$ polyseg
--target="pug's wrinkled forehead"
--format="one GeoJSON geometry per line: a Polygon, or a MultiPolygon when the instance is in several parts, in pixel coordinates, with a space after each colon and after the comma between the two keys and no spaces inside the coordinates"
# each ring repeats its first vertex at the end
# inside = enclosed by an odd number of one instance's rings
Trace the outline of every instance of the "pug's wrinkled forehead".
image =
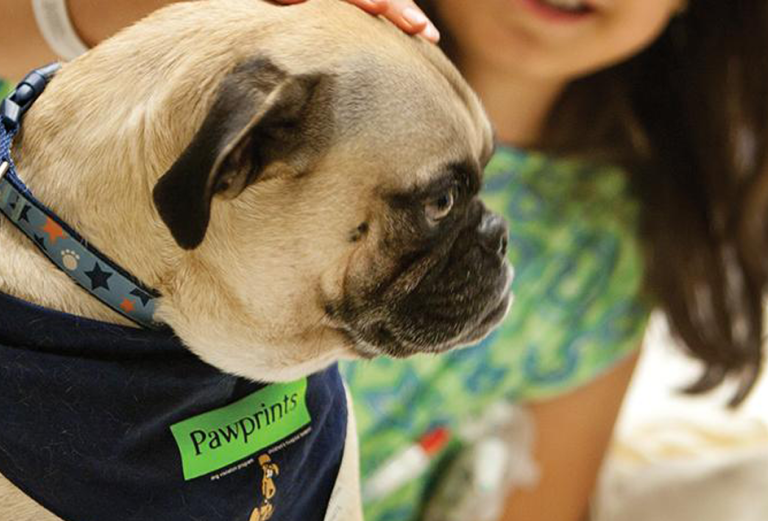
{"type": "Polygon", "coordinates": [[[378,199],[388,202],[386,213],[392,204],[403,205],[408,201],[416,208],[420,208],[426,198],[442,193],[452,184],[470,187],[473,194],[478,191],[482,181],[482,172],[491,155],[493,142],[491,128],[475,96],[452,68],[439,60],[435,60],[439,67],[419,52],[411,58],[418,62],[417,67],[407,67],[381,56],[364,56],[348,61],[335,75],[335,94],[341,102],[333,109],[336,122],[334,161],[346,156],[354,165],[359,184],[374,192],[378,199]]]}
{"type": "Polygon", "coordinates": [[[379,143],[377,148],[386,161],[391,164],[393,150],[400,161],[416,160],[424,165],[420,172],[409,172],[419,181],[425,181],[424,176],[437,169],[440,163],[455,162],[484,164],[490,159],[493,141],[491,126],[476,96],[442,54],[420,42],[413,42],[415,51],[409,58],[416,63],[411,67],[404,67],[400,61],[394,61],[386,55],[360,55],[344,63],[337,75],[339,99],[348,100],[337,107],[341,130],[345,140],[379,143]]]}

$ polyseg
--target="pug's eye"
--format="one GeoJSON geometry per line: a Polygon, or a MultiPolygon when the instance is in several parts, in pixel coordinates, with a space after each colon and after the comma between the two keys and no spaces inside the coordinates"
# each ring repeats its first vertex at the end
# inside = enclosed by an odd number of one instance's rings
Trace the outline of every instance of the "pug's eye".
{"type": "Polygon", "coordinates": [[[437,223],[448,215],[451,211],[455,202],[456,192],[456,188],[452,187],[451,189],[437,197],[427,202],[425,206],[425,213],[428,220],[432,223],[437,223]]]}

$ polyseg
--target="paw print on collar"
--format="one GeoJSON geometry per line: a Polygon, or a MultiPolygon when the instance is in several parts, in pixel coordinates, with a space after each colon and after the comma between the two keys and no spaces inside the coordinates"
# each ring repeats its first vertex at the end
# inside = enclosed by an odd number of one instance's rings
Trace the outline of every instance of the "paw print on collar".
{"type": "Polygon", "coordinates": [[[80,256],[74,251],[70,249],[65,249],[61,251],[62,264],[67,270],[71,271],[75,271],[79,266],[80,256]]]}

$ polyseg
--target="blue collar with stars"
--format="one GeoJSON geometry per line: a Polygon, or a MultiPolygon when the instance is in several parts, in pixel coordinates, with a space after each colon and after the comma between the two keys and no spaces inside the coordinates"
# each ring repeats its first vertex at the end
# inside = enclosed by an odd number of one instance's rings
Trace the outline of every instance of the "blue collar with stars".
{"type": "Polygon", "coordinates": [[[92,295],[117,312],[141,326],[154,329],[161,326],[153,320],[158,292],[146,286],[89,243],[47,207],[37,200],[17,175],[11,156],[11,145],[14,137],[20,128],[23,116],[59,68],[57,63],[31,72],[0,105],[0,211],[15,225],[58,267],[92,295]]]}

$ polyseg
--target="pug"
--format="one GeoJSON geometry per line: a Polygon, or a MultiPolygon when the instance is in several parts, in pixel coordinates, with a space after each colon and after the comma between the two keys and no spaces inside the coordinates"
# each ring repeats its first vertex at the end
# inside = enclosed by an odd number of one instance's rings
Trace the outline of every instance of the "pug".
{"type": "MultiPolygon", "coordinates": [[[[483,168],[492,153],[492,130],[477,97],[438,48],[337,0],[317,0],[286,9],[261,0],[212,0],[172,4],[125,30],[63,67],[28,113],[12,149],[19,177],[70,226],[114,261],[160,294],[154,316],[196,357],[223,373],[261,382],[291,382],[323,370],[338,360],[441,352],[480,340],[502,319],[508,307],[511,269],[506,260],[507,228],[502,218],[490,212],[478,198],[483,168]]],[[[85,293],[43,257],[32,242],[5,219],[0,219],[0,292],[45,309],[128,328],[131,322],[85,293]]],[[[0,477],[0,519],[59,519],[0,477]]],[[[340,519],[360,519],[355,457],[353,445],[348,445],[338,478],[349,486],[340,519]]],[[[280,520],[279,505],[270,502],[268,515],[280,520]]],[[[275,460],[282,473],[274,479],[279,492],[286,465],[275,460]]],[[[207,438],[193,448],[199,451],[215,442],[207,438]]],[[[354,439],[354,423],[350,420],[345,431],[354,439]]],[[[0,316],[0,341],[3,345],[3,320],[0,316]]]]}

